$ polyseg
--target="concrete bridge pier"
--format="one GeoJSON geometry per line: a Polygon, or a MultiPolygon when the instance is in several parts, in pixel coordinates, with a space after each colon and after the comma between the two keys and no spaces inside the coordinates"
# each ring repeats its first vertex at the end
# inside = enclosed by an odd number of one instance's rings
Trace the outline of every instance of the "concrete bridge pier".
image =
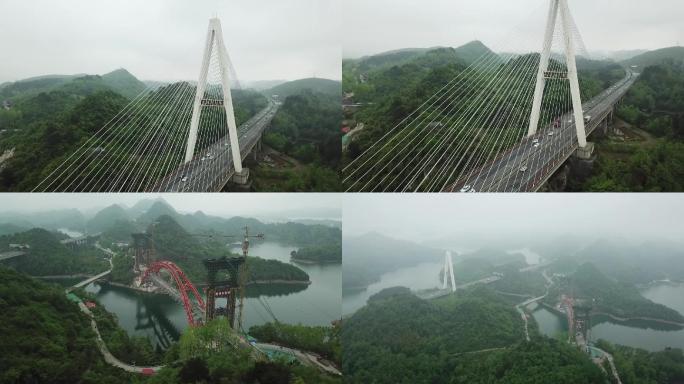
{"type": "Polygon", "coordinates": [[[249,169],[247,168],[241,168],[243,169],[239,172],[235,172],[232,178],[232,182],[238,185],[247,185],[249,181],[249,169]]]}

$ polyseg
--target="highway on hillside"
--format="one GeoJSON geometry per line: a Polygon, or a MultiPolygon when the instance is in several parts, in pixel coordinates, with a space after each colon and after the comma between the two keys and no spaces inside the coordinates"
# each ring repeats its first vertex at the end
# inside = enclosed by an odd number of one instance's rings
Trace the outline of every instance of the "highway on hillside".
{"type": "MultiPolygon", "coordinates": [[[[219,192],[234,175],[234,170],[229,139],[227,135],[212,145],[196,155],[189,163],[182,165],[155,185],[150,191],[169,192],[219,192]]],[[[238,127],[238,136],[241,158],[243,159],[252,151],[259,141],[265,129],[269,126],[279,107],[278,103],[269,100],[268,106],[262,110],[245,123],[238,127]]]]}
{"type": "MultiPolygon", "coordinates": [[[[538,190],[548,179],[578,148],[574,118],[572,112],[560,116],[560,127],[556,128],[552,124],[539,130],[534,136],[527,137],[489,163],[447,188],[444,192],[457,192],[468,185],[471,192],[533,192],[538,190]],[[540,143],[539,147],[535,147],[535,139],[540,143]]],[[[639,75],[627,69],[627,74],[622,80],[589,101],[583,104],[584,115],[592,117],[585,127],[588,136],[597,128],[608,114],[613,111],[613,106],[624,96],[636,80],[639,75]]]]}

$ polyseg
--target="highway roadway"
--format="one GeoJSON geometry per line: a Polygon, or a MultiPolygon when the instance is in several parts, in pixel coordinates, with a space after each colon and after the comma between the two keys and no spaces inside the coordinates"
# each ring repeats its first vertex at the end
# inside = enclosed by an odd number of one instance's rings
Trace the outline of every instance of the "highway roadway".
{"type": "Polygon", "coordinates": [[[27,253],[23,251],[10,251],[8,252],[0,253],[0,261],[12,258],[26,255],[27,253]]]}
{"type": "MultiPolygon", "coordinates": [[[[526,138],[481,168],[447,188],[444,192],[460,192],[465,186],[471,192],[536,192],[560,166],[576,151],[578,147],[574,117],[571,111],[561,116],[560,121],[560,127],[555,127],[551,124],[541,129],[534,135],[526,138]],[[539,147],[534,146],[536,140],[540,143],[539,147]]],[[[584,116],[591,116],[591,120],[585,127],[588,137],[612,110],[614,105],[621,99],[637,79],[639,75],[627,69],[627,74],[622,80],[589,101],[583,104],[584,116]]]]}
{"type": "MultiPolygon", "coordinates": [[[[229,139],[226,135],[211,146],[196,154],[192,161],[182,165],[157,183],[149,192],[219,192],[234,175],[234,170],[229,139]]],[[[238,136],[241,158],[244,159],[253,149],[256,145],[278,110],[279,104],[270,100],[268,106],[238,128],[238,136]]]]}

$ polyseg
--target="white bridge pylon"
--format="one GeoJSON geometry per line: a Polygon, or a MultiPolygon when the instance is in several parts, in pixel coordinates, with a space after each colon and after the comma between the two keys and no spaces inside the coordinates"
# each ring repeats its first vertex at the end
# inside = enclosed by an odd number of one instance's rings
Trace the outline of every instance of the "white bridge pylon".
{"type": "Polygon", "coordinates": [[[194,155],[198,132],[201,110],[205,106],[203,102],[205,91],[207,87],[207,77],[213,49],[218,49],[217,55],[220,72],[220,84],[223,95],[223,105],[226,115],[226,119],[228,127],[230,144],[234,168],[237,173],[242,173],[242,163],[239,145],[230,84],[230,69],[228,63],[228,56],[224,43],[220,20],[217,18],[212,18],[209,23],[203,59],[196,91],[194,102],[191,122],[185,157],[185,163],[190,162],[194,155]]]}
{"type": "Polygon", "coordinates": [[[445,258],[444,270],[443,281],[443,285],[442,289],[447,289],[448,285],[449,279],[451,283],[451,288],[452,292],[456,292],[456,287],[453,268],[452,255],[450,251],[446,251],[445,258]]]}
{"type": "Polygon", "coordinates": [[[568,5],[567,0],[551,0],[547,21],[544,40],[537,76],[533,104],[528,132],[528,136],[532,136],[536,133],[539,122],[543,95],[546,82],[546,75],[548,68],[556,22],[559,15],[561,24],[566,61],[567,71],[567,79],[569,80],[571,93],[575,124],[579,146],[583,148],[586,146],[586,135],[576,62],[576,50],[571,27],[571,17],[568,5]]]}

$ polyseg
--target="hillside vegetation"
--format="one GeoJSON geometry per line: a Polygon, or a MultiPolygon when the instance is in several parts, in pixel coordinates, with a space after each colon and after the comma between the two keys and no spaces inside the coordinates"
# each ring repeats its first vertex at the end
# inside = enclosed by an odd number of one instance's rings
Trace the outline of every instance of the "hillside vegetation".
{"type": "Polygon", "coordinates": [[[66,298],[63,289],[49,285],[0,266],[0,332],[3,336],[0,340],[0,383],[111,383],[130,382],[132,378],[122,370],[112,367],[105,363],[95,343],[95,335],[86,316],[81,313],[77,305],[66,298]]]}
{"type": "Polygon", "coordinates": [[[67,236],[50,232],[43,229],[36,228],[28,231],[0,237],[0,249],[6,250],[9,243],[31,245],[27,255],[3,261],[3,264],[30,275],[37,276],[67,275],[80,274],[97,274],[109,269],[109,264],[104,258],[102,252],[91,247],[80,247],[72,250],[59,242],[67,236]]]}
{"type": "Polygon", "coordinates": [[[656,51],[642,55],[639,62],[649,63],[656,62],[661,63],[643,68],[639,78],[627,94],[623,103],[618,109],[618,116],[639,132],[626,132],[637,139],[606,139],[598,142],[599,156],[591,178],[582,185],[570,187],[577,190],[597,192],[607,191],[660,192],[669,192],[684,191],[684,53],[681,61],[674,61],[668,54],[664,60],[652,59],[668,52],[656,51]]]}
{"type": "Polygon", "coordinates": [[[408,289],[392,289],[381,292],[369,300],[368,304],[343,323],[342,337],[343,347],[343,365],[346,383],[536,383],[548,382],[570,384],[580,383],[605,384],[605,377],[599,368],[580,352],[567,344],[537,336],[529,343],[521,343],[524,337],[521,316],[508,304],[487,288],[479,287],[447,298],[434,301],[424,301],[412,295],[408,289]]]}
{"type": "MultiPolygon", "coordinates": [[[[130,102],[129,98],[138,94],[146,86],[124,70],[118,70],[106,75],[96,76],[87,75],[66,80],[44,79],[17,83],[2,88],[2,92],[11,92],[13,104],[9,110],[0,109],[0,153],[14,153],[0,167],[0,191],[30,191],[35,187],[115,116],[130,102]],[[43,82],[51,84],[46,87],[43,82]]],[[[233,95],[237,123],[242,124],[266,105],[266,97],[253,91],[235,91],[233,95]]],[[[131,149],[119,143],[108,147],[109,151],[121,151],[120,159],[131,161],[135,169],[153,162],[154,151],[149,151],[149,157],[131,158],[130,153],[131,149]]],[[[83,175],[106,175],[112,172],[112,165],[104,166],[97,164],[84,164],[83,175]]],[[[186,83],[165,86],[150,92],[148,98],[164,93],[167,87],[188,87],[186,83]]],[[[166,100],[156,100],[146,105],[146,110],[151,113],[166,100]]],[[[79,184],[88,185],[97,181],[86,177],[80,177],[79,184]]],[[[142,140],[142,132],[134,131],[138,139],[142,140]]],[[[158,169],[150,171],[153,176],[158,169]]]]}

